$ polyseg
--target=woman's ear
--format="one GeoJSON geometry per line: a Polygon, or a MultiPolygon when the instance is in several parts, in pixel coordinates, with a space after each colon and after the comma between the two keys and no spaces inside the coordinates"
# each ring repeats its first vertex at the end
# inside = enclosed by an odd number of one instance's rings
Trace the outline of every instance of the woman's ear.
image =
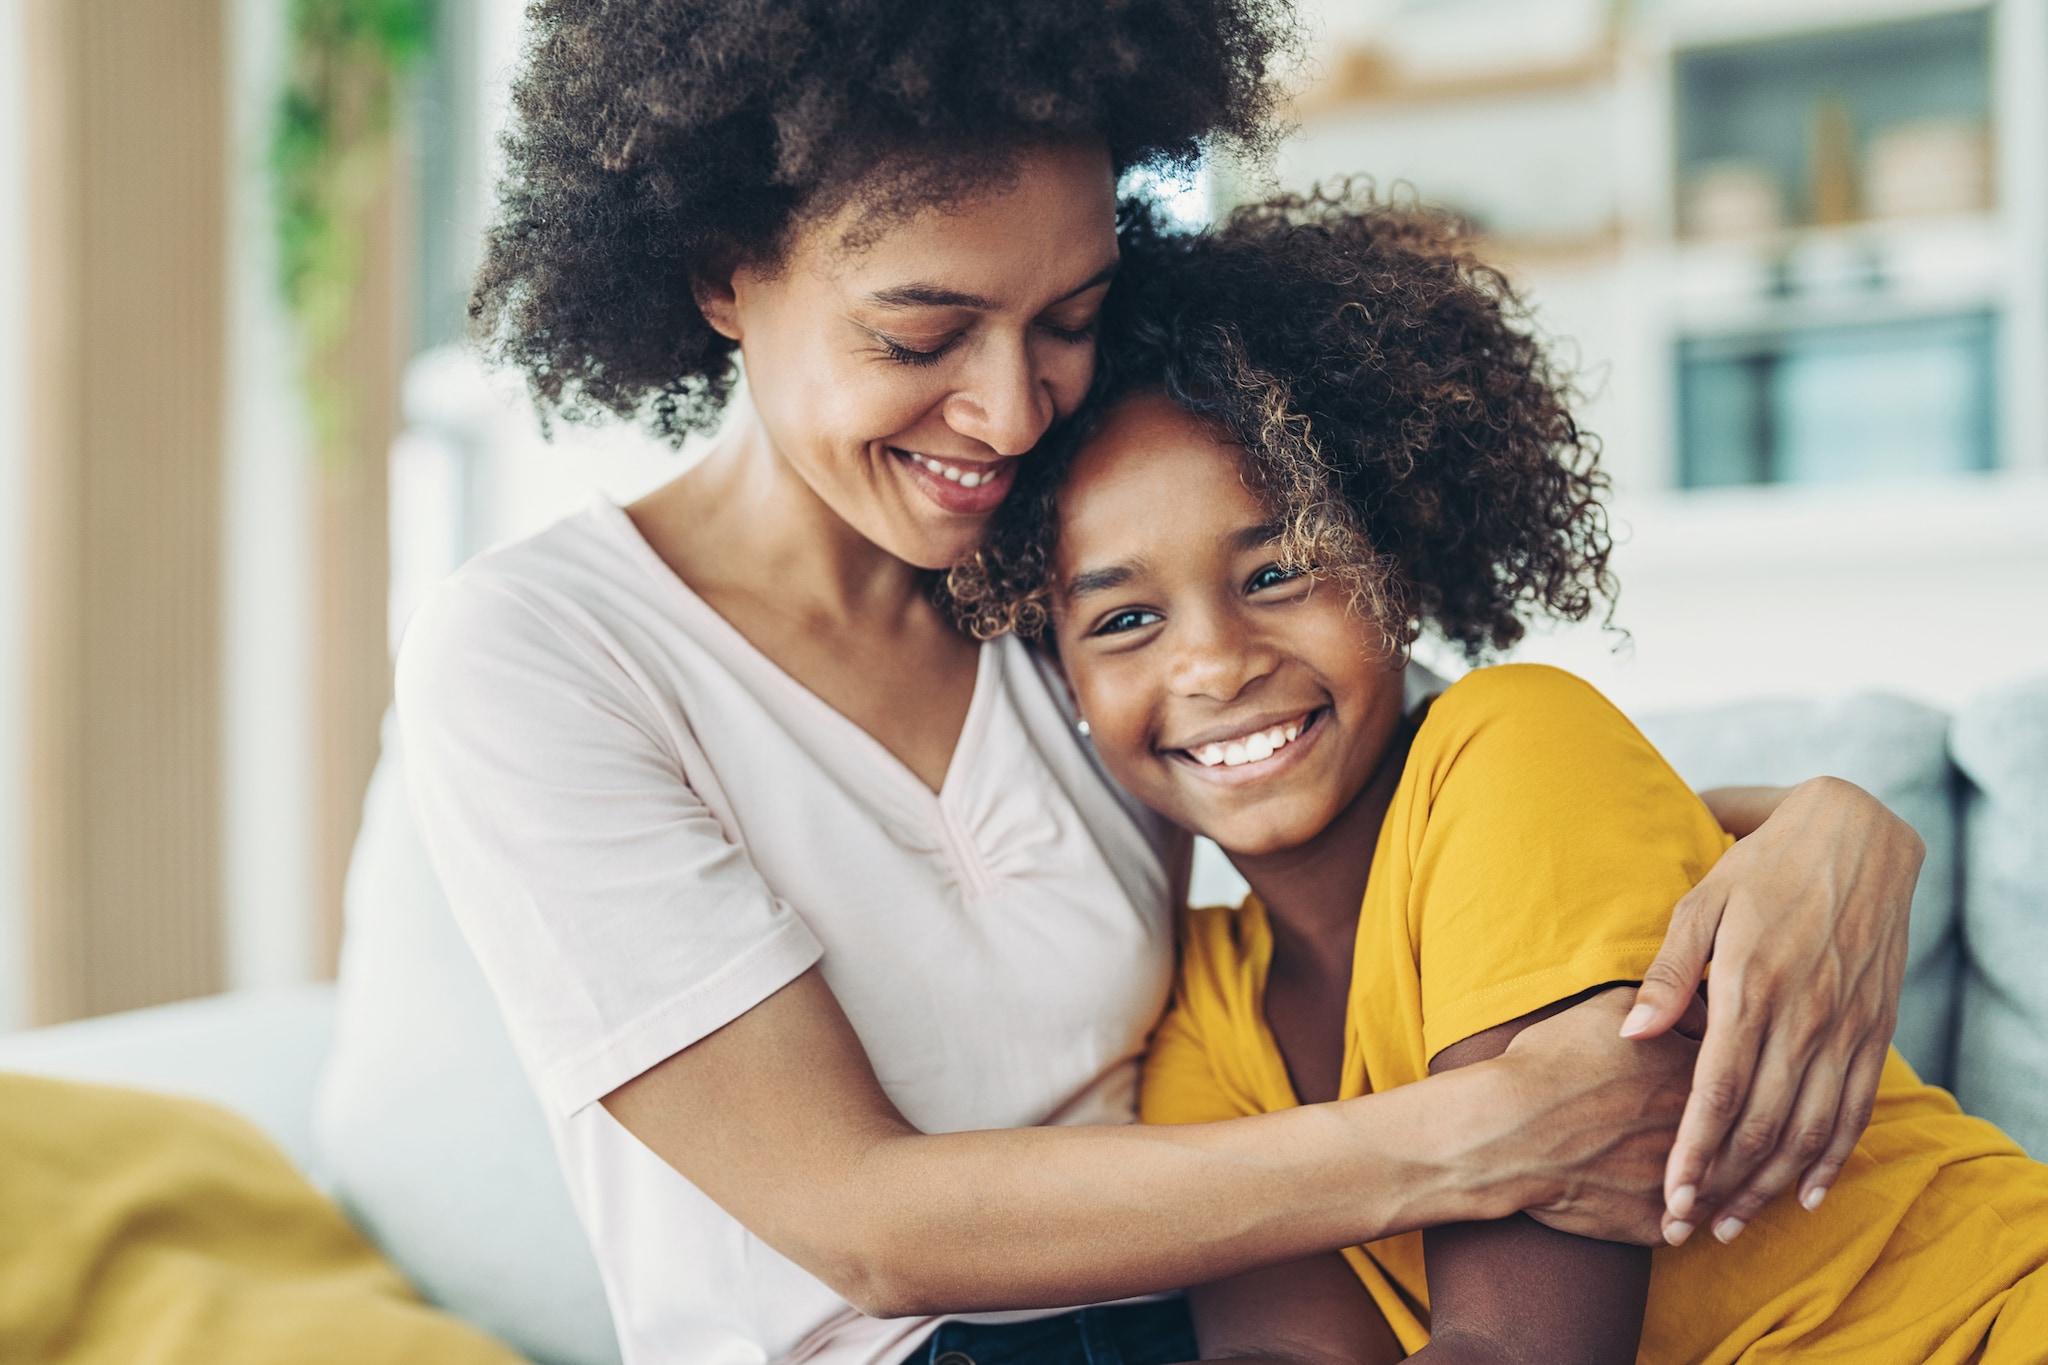
{"type": "Polygon", "coordinates": [[[693,298],[708,324],[721,335],[734,342],[743,340],[737,312],[736,295],[730,271],[719,271],[713,274],[695,274],[692,281],[693,298]]]}

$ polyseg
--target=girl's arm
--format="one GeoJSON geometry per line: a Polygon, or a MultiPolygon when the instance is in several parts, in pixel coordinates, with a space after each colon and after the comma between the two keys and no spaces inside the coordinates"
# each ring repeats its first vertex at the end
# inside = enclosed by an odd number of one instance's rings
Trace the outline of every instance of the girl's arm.
{"type": "MultiPolygon", "coordinates": [[[[1412,1359],[1438,1365],[1628,1365],[1636,1359],[1649,1277],[1648,1249],[1554,1231],[1522,1213],[1507,1218],[1445,1225],[1424,1231],[1431,1339],[1412,1359]]],[[[1195,1287],[1188,1294],[1202,1359],[1277,1365],[1392,1365],[1404,1358],[1391,1330],[1347,1263],[1338,1255],[1324,1255],[1195,1287]]],[[[1568,1010],[1567,1000],[1448,1046],[1431,1064],[1432,1084],[1447,1073],[1491,1064],[1523,1030],[1568,1010]]]]}
{"type": "Polygon", "coordinates": [[[1654,1188],[1691,1071],[1692,1044],[1674,1037],[1650,1046],[1617,1043],[1622,1004],[1603,997],[1536,1029],[1511,1056],[1378,1095],[1228,1122],[1172,1127],[1029,1128],[925,1136],[894,1110],[824,979],[813,969],[748,1013],[605,1097],[605,1108],[634,1135],[753,1231],[870,1315],[1063,1306],[1194,1284],[1431,1224],[1496,1217],[1553,1200],[1559,1216],[1620,1237],[1655,1238],[1654,1188]]]}
{"type": "MultiPolygon", "coordinates": [[[[1520,1214],[1505,1219],[1443,1226],[1424,1233],[1432,1332],[1430,1344],[1412,1358],[1435,1365],[1630,1365],[1637,1357],[1650,1274],[1648,1249],[1561,1233],[1520,1214]]],[[[1431,1063],[1432,1077],[1497,1058],[1523,1029],[1567,1006],[1564,1001],[1446,1047],[1431,1063]]]]}
{"type": "Polygon", "coordinates": [[[1925,847],[1913,829],[1861,789],[1837,779],[1819,778],[1791,788],[1732,788],[1701,794],[1717,818],[1740,841],[1676,907],[1663,950],[1649,969],[1624,1036],[1648,1039],[1673,1027],[1693,1000],[1710,962],[1709,1017],[1693,1093],[1665,1174],[1665,1238],[1676,1244],[1705,1224],[1726,1241],[1797,1178],[1803,1205],[1817,1207],[1867,1124],[1894,1024],[1905,965],[1909,910],[1925,847]]]}

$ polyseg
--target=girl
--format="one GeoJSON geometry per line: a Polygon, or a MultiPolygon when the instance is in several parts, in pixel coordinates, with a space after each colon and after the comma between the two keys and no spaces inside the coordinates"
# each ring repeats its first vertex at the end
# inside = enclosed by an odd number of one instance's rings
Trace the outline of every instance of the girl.
{"type": "MultiPolygon", "coordinates": [[[[1115,778],[1154,810],[1222,845],[1255,892],[1242,907],[1185,914],[1175,1004],[1150,1045],[1141,1104],[1147,1123],[1199,1125],[1401,1088],[1506,1054],[1524,1029],[1588,995],[1642,979],[1658,948],[1665,908],[1708,874],[1732,841],[1634,728],[1587,685],[1553,668],[1480,668],[1416,711],[1403,710],[1405,648],[1425,623],[1476,656],[1514,643],[1530,610],[1578,620],[1610,589],[1600,475],[1540,349],[1513,325],[1513,296],[1440,219],[1337,198],[1247,208],[1214,234],[1174,239],[1135,231],[1098,395],[1065,458],[1049,458],[950,592],[981,629],[1010,626],[1054,640],[1095,748],[1115,778]]],[[[1404,1356],[1446,1362],[2035,1362],[2048,1338],[2048,1169],[1885,1055],[1874,1119],[1834,1187],[1764,1211],[1742,1242],[1651,1251],[1557,1231],[1522,1215],[1435,1228],[1222,1278],[1190,1292],[1202,1355],[1372,1365],[1404,1356]]]]}

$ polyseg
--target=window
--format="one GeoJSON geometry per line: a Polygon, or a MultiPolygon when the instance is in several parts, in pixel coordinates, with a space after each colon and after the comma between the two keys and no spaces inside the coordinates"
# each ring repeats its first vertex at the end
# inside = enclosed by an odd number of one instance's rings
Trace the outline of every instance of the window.
{"type": "Polygon", "coordinates": [[[1683,341],[1679,361],[1681,480],[1687,488],[1756,483],[1809,483],[1902,478],[1988,469],[1994,464],[1993,377],[1993,314],[1981,313],[1940,318],[1683,341]]]}

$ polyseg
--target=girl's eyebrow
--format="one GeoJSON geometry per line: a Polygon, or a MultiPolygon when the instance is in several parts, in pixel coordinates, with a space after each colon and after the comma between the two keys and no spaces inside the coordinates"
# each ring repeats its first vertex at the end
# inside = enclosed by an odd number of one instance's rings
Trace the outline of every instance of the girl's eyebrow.
{"type": "Polygon", "coordinates": [[[1282,523],[1276,520],[1242,528],[1230,536],[1231,549],[1242,552],[1263,548],[1281,538],[1284,528],[1282,523]]]}
{"type": "Polygon", "coordinates": [[[1104,568],[1089,570],[1076,574],[1067,584],[1067,597],[1071,600],[1093,593],[1111,590],[1125,585],[1138,575],[1136,567],[1130,564],[1121,564],[1104,568]]]}

